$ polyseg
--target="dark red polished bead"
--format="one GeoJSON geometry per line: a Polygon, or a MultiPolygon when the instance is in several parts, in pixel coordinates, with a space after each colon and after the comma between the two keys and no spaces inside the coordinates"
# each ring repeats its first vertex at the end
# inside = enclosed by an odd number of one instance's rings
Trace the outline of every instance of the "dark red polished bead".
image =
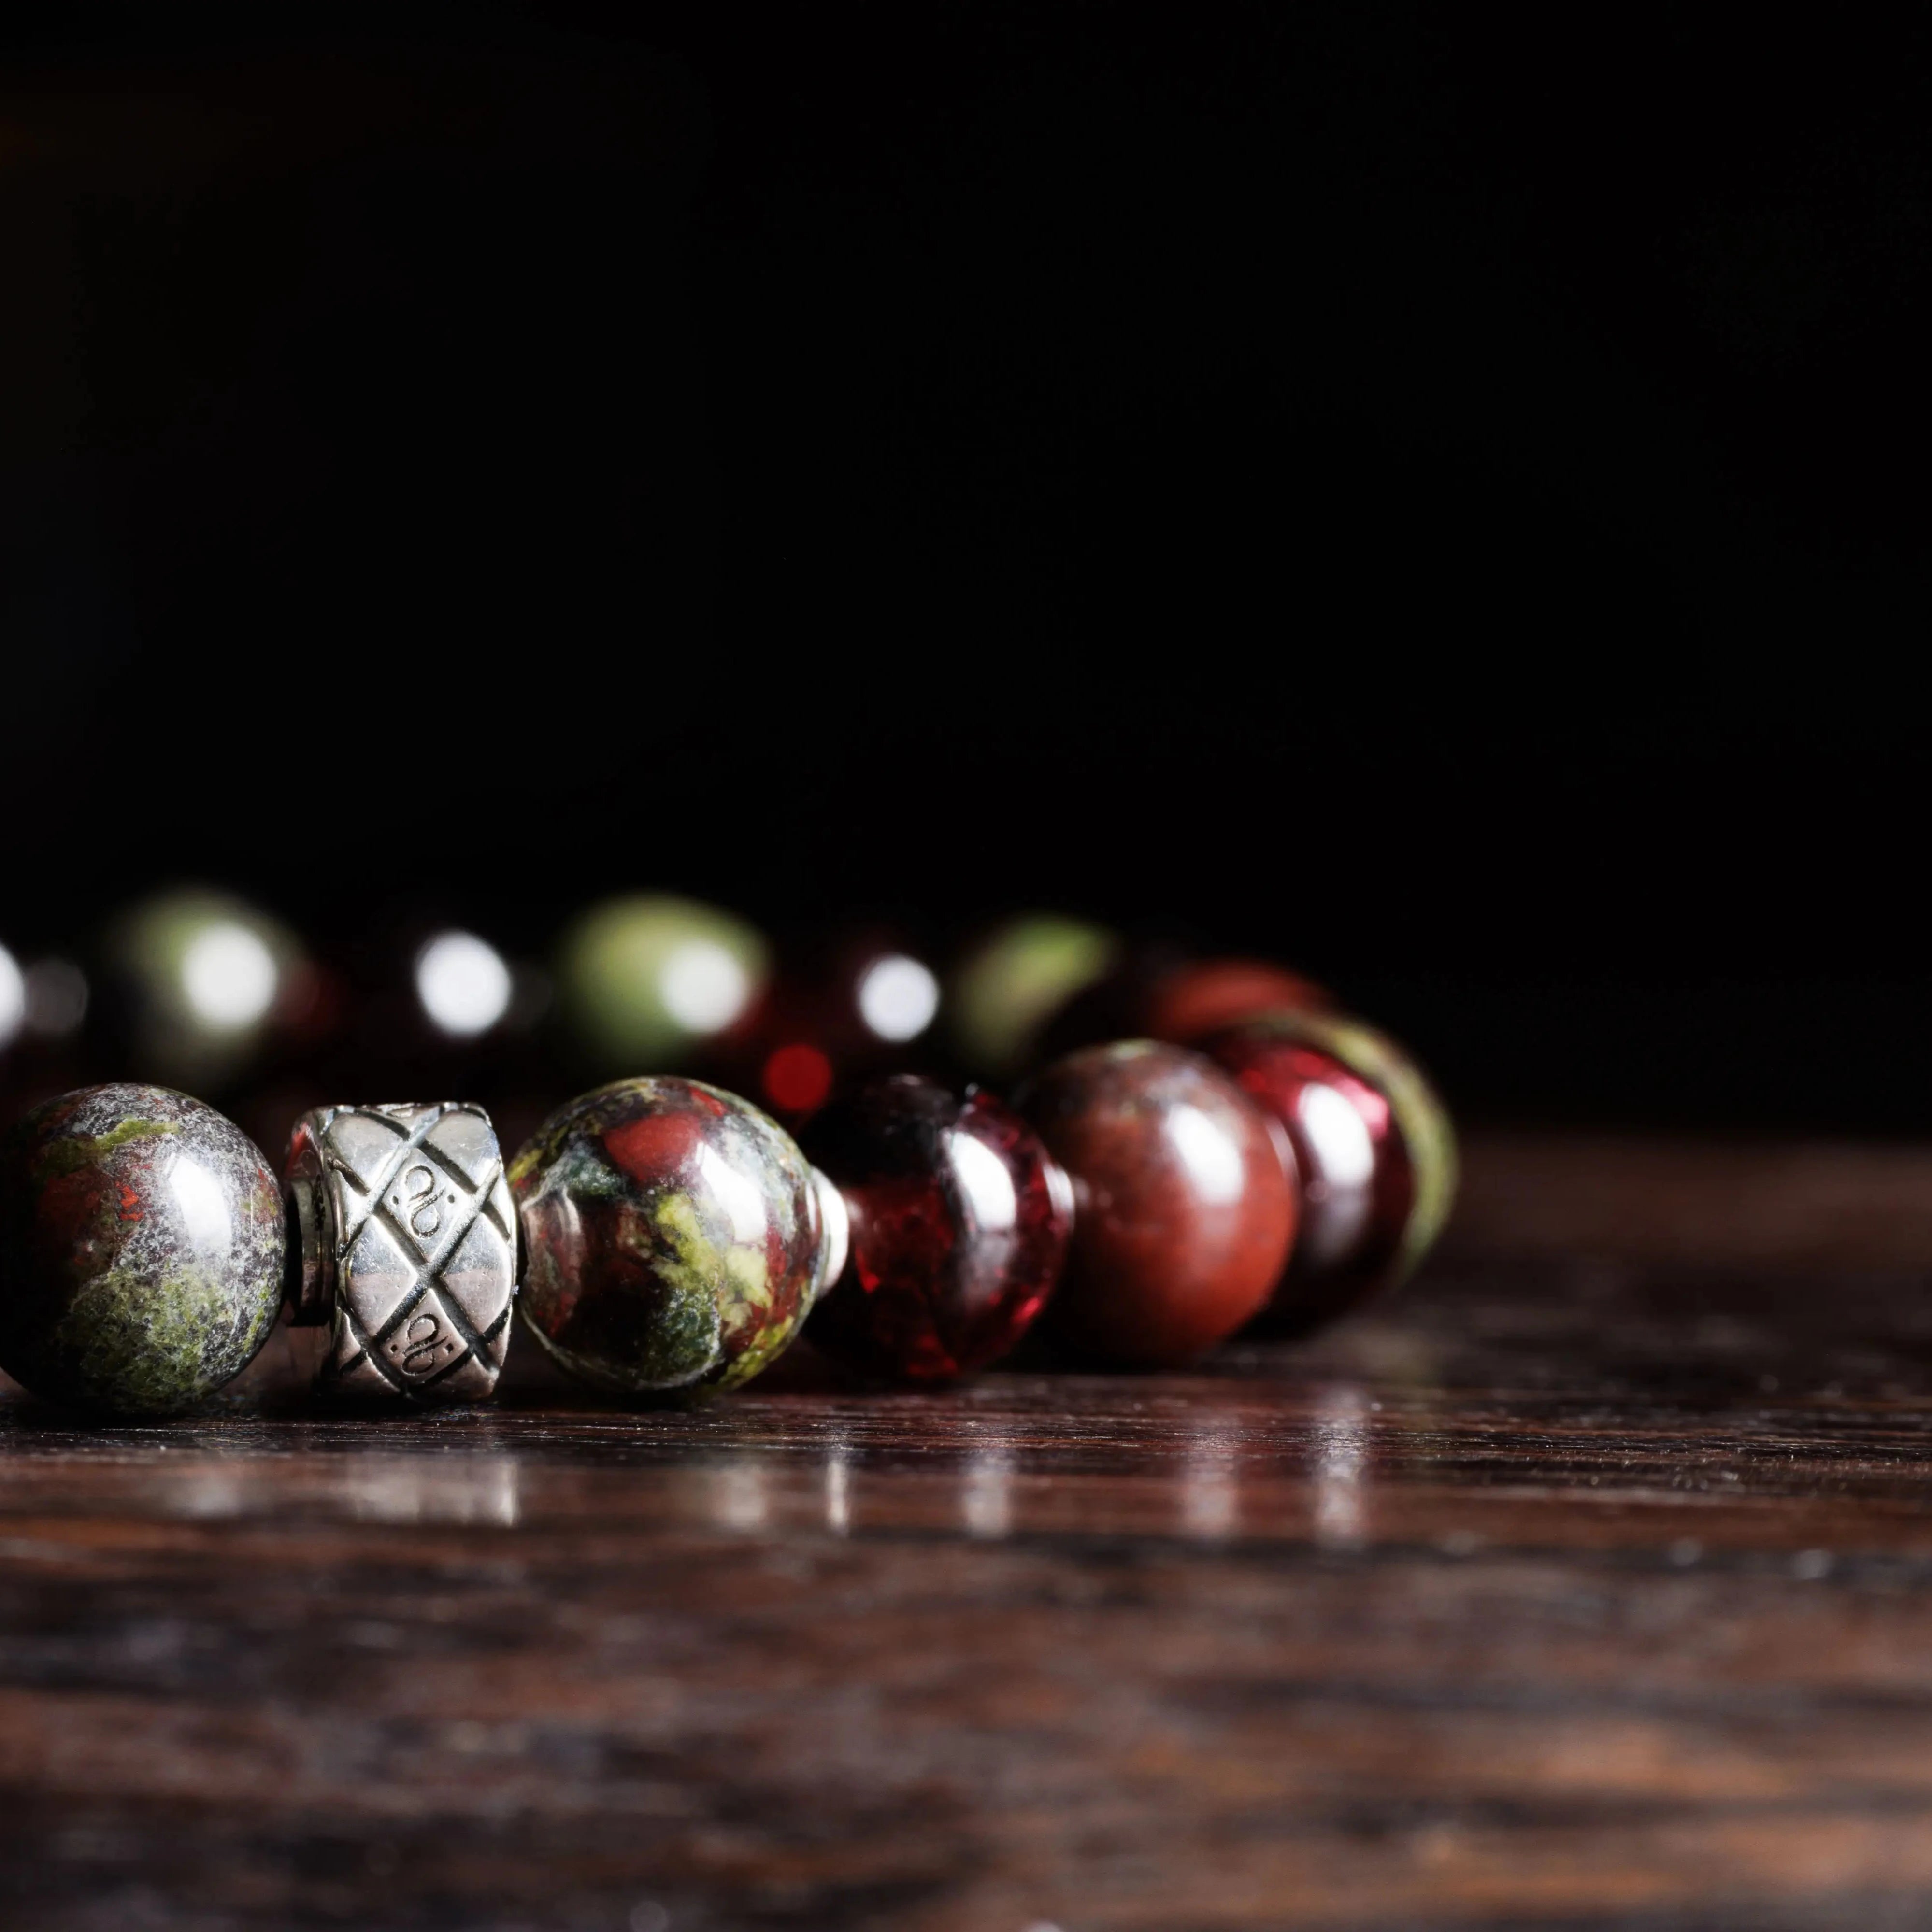
{"type": "Polygon", "coordinates": [[[1067,1180],[1026,1122],[990,1095],[972,1092],[963,1102],[938,1084],[906,1075],[874,1082],[816,1116],[801,1140],[811,1161],[840,1187],[850,1218],[850,1256],[843,1274],[813,1310],[807,1333],[815,1346],[864,1373],[923,1382],[949,1378],[984,1367],[1011,1349],[1040,1312],[1060,1274],[1071,1214],[1067,1180]]]}
{"type": "Polygon", "coordinates": [[[1303,1331],[1336,1316],[1411,1270],[1434,1240],[1447,1215],[1455,1185],[1454,1136],[1446,1111],[1411,1059],[1391,1040],[1360,1022],[1328,1014],[1284,1012],[1209,1036],[1201,1046],[1287,1132],[1302,1186],[1300,1225],[1290,1265],[1266,1311],[1270,1326],[1303,1331]]]}
{"type": "Polygon", "coordinates": [[[1291,1156],[1278,1128],[1212,1062],[1174,1046],[1137,1040],[1080,1050],[1047,1066],[1020,1098],[1021,1108],[1071,1179],[1076,1214],[1066,1274],[1051,1308],[1053,1326],[1079,1348],[1116,1360],[1158,1364],[1187,1361],[1244,1324],[1266,1304],[1287,1258],[1297,1215],[1291,1156]]]}

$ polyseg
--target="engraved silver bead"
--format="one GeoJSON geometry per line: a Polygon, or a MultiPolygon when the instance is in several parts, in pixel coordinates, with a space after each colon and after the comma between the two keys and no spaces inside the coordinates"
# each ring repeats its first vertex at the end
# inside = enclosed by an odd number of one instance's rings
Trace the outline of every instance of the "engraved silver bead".
{"type": "Polygon", "coordinates": [[[396,1394],[422,1402],[473,1402],[492,1394],[505,1356],[517,1268],[516,1219],[496,1135],[485,1112],[473,1104],[447,1102],[331,1107],[305,1114],[293,1133],[287,1172],[288,1196],[302,1255],[290,1318],[295,1325],[331,1325],[331,1347],[317,1374],[317,1389],[362,1394],[396,1394]]]}

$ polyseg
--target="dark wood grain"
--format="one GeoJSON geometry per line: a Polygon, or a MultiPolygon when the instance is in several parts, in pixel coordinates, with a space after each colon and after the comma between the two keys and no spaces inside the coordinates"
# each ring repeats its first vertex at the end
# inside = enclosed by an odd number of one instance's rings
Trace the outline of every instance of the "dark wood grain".
{"type": "Polygon", "coordinates": [[[494,1410],[442,1418],[317,1418],[277,1388],[296,1366],[285,1338],[244,1394],[212,1416],[143,1429],[86,1430],[16,1396],[0,1404],[0,1914],[8,1932],[70,1928],[894,1928],[895,1932],[1192,1932],[1227,1928],[1890,1928],[1932,1922],[1932,1154],[1523,1140],[1479,1144],[1458,1236],[1402,1298],[1301,1347],[1236,1347],[1185,1376],[995,1376],[945,1394],[873,1396],[795,1363],[786,1378],[689,1414],[614,1414],[529,1376],[494,1410]]]}

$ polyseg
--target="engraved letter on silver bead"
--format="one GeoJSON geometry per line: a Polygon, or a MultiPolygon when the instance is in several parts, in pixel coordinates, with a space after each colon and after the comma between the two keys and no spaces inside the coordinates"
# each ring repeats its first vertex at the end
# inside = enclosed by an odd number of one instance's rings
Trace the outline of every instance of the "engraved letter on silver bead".
{"type": "Polygon", "coordinates": [[[291,1138],[288,1189],[302,1243],[301,1274],[291,1320],[298,1324],[332,1324],[331,1346],[317,1386],[359,1394],[397,1394],[426,1402],[477,1400],[492,1393],[505,1354],[517,1264],[515,1214],[494,1129],[482,1108],[461,1103],[325,1108],[304,1115],[291,1138]]]}

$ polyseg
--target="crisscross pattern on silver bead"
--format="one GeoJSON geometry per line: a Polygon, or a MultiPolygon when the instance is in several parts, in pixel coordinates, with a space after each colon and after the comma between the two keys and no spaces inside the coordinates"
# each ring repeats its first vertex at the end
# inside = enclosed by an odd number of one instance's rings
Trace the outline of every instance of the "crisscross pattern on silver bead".
{"type": "Polygon", "coordinates": [[[321,1274],[332,1287],[331,1347],[317,1382],[350,1393],[393,1394],[425,1402],[476,1400],[492,1393],[505,1354],[517,1265],[514,1210],[494,1128],[482,1109],[463,1102],[330,1108],[306,1115],[296,1132],[298,1162],[318,1186],[313,1239],[327,1247],[321,1274]]]}

